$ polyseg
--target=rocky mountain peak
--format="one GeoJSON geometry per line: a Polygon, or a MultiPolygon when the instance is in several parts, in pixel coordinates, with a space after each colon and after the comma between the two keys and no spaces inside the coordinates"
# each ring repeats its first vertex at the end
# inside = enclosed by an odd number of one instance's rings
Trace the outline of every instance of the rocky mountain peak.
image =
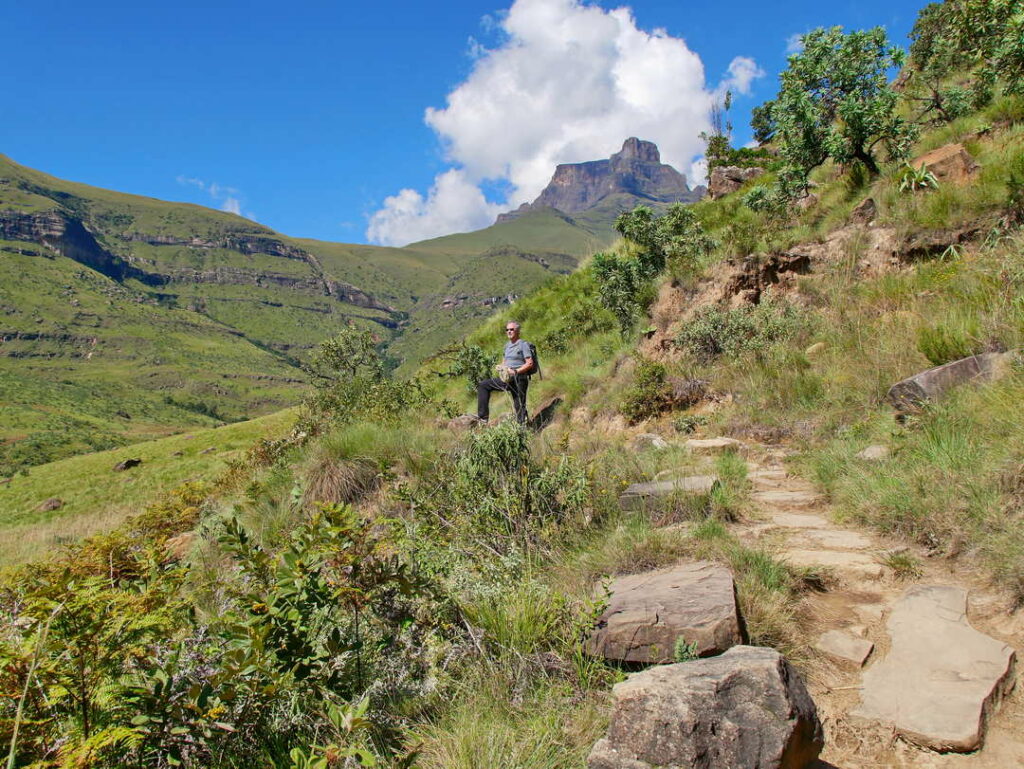
{"type": "Polygon", "coordinates": [[[621,150],[611,156],[610,160],[613,165],[618,161],[638,160],[643,162],[660,163],[660,152],[656,144],[652,142],[639,139],[635,137],[630,137],[624,142],[621,150]]]}
{"type": "Polygon", "coordinates": [[[631,137],[624,142],[620,151],[603,160],[558,165],[549,184],[533,202],[525,204],[515,211],[498,216],[498,222],[514,219],[537,208],[550,207],[566,214],[581,213],[598,207],[609,208],[611,214],[630,209],[640,204],[666,204],[674,202],[694,202],[702,197],[704,188],[689,189],[686,177],[671,166],[661,162],[659,148],[652,142],[631,137]]]}

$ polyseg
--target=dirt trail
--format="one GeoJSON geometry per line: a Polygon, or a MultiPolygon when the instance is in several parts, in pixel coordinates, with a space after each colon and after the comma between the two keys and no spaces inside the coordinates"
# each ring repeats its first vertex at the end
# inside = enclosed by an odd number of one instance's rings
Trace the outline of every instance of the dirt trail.
{"type": "MultiPolygon", "coordinates": [[[[874,648],[863,667],[817,650],[806,670],[810,689],[826,731],[826,745],[820,766],[841,769],[866,769],[870,767],[926,767],[930,769],[1007,769],[1024,766],[1024,690],[1019,684],[990,714],[982,749],[967,754],[939,753],[917,747],[895,736],[893,730],[851,716],[861,701],[863,671],[883,660],[891,645],[886,620],[896,601],[913,585],[952,585],[968,590],[968,620],[974,628],[1018,650],[1024,649],[1024,612],[1013,613],[1011,602],[978,575],[954,562],[932,558],[914,548],[898,547],[874,533],[835,523],[829,504],[810,483],[785,471],[785,450],[763,446],[749,451],[749,478],[753,486],[751,519],[734,525],[734,532],[744,540],[761,542],[791,564],[824,567],[826,589],[806,595],[803,615],[808,643],[812,648],[823,633],[834,629],[873,642],[874,648]],[[899,575],[883,563],[885,554],[905,551],[920,567],[919,575],[899,575]]],[[[1019,677],[1023,663],[1013,675],[1019,677]]]]}

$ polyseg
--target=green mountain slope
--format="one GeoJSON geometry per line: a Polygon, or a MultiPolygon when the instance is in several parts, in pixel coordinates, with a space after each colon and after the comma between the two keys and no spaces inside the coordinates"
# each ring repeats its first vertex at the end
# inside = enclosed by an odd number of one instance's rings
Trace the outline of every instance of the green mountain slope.
{"type": "Polygon", "coordinates": [[[371,327],[405,371],[461,333],[466,324],[544,283],[550,276],[571,271],[582,257],[611,239],[610,222],[580,224],[548,208],[477,232],[455,235],[398,248],[332,243],[288,237],[233,214],[110,191],[59,179],[22,166],[0,154],[0,405],[0,474],[72,454],[154,437],[184,428],[255,416],[298,402],[308,383],[302,365],[316,345],[351,322],[371,327]]]}

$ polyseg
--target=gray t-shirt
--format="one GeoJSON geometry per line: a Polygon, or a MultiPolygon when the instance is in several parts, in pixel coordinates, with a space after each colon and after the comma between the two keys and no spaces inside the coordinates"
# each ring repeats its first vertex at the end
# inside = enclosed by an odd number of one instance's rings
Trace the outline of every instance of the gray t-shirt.
{"type": "Polygon", "coordinates": [[[527,358],[532,357],[530,343],[523,339],[513,342],[507,342],[504,349],[504,365],[511,368],[518,369],[524,366],[527,358]]]}

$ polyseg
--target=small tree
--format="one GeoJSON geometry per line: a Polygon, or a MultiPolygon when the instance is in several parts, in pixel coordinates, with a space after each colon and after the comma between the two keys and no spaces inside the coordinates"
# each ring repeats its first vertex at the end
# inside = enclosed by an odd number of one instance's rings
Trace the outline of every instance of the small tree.
{"type": "Polygon", "coordinates": [[[384,368],[376,347],[376,343],[370,331],[354,326],[347,326],[333,338],[322,342],[312,361],[314,374],[322,380],[335,381],[354,378],[360,376],[376,379],[383,376],[384,368]]]}
{"type": "Polygon", "coordinates": [[[951,120],[968,111],[983,106],[991,99],[993,88],[1000,82],[1007,93],[1024,94],[1024,14],[1020,0],[947,0],[928,5],[921,11],[910,35],[911,97],[923,105],[923,114],[936,113],[941,119],[951,120]],[[949,83],[950,75],[962,75],[966,81],[949,83]]]}
{"type": "Polygon", "coordinates": [[[829,159],[839,163],[860,162],[873,174],[879,173],[877,150],[880,145],[885,147],[891,159],[905,158],[914,134],[914,127],[897,114],[897,95],[888,82],[888,72],[903,62],[903,50],[889,45],[883,28],[844,33],[840,26],[828,29],[820,28],[803,36],[803,50],[789,58],[789,68],[780,75],[781,87],[776,99],[755,110],[753,124],[758,141],[777,140],[783,160],[805,174],[829,159]]]}

